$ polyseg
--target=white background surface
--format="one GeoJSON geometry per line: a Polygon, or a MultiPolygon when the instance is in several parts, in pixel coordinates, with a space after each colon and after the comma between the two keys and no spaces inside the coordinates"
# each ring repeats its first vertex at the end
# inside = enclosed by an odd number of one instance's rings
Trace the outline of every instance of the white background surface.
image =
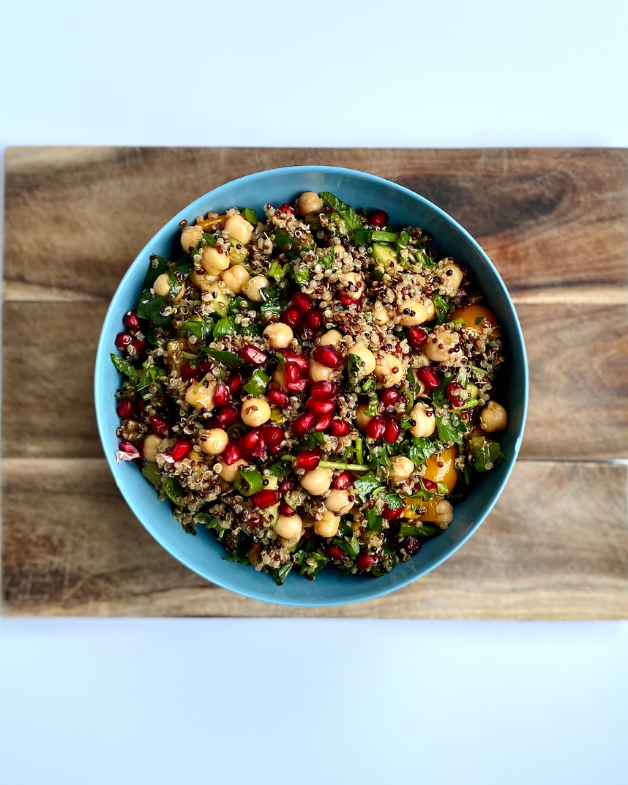
{"type": "MultiPolygon", "coordinates": [[[[626,784],[626,734],[628,715],[628,625],[440,622],[185,620],[0,620],[0,782],[10,785],[96,783],[250,782],[351,783],[407,782],[518,785],[626,784]]],[[[618,2],[394,2],[236,3],[41,2],[17,3],[0,5],[0,144],[126,144],[386,146],[628,145],[627,4],[618,2]]]]}

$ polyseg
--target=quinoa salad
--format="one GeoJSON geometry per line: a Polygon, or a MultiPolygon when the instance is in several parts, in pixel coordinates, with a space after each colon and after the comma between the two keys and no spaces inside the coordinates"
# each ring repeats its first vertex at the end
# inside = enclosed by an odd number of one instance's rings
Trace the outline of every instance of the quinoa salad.
{"type": "Polygon", "coordinates": [[[116,396],[119,419],[117,461],[133,461],[188,534],[207,526],[225,548],[226,558],[265,571],[281,585],[291,570],[311,580],[324,568],[379,577],[416,555],[424,542],[440,535],[454,519],[456,502],[465,498],[477,472],[489,471],[503,456],[496,434],[507,427],[507,412],[491,395],[503,358],[499,326],[463,260],[438,255],[427,232],[418,227],[395,227],[384,210],[356,210],[330,193],[305,192],[291,203],[265,206],[263,216],[244,206],[198,217],[193,225],[183,221],[170,259],[151,255],[137,308],[125,314],[112,359],[123,380],[116,396]]]}

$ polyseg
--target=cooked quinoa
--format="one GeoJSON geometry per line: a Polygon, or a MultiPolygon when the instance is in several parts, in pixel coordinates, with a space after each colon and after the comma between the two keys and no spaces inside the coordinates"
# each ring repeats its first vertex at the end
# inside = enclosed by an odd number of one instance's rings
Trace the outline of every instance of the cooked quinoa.
{"type": "Polygon", "coordinates": [[[117,395],[119,460],[133,461],[190,535],[201,525],[213,530],[231,559],[270,573],[280,585],[292,569],[311,580],[329,564],[346,574],[367,573],[377,578],[418,553],[423,542],[439,535],[453,521],[455,502],[465,497],[475,472],[489,471],[504,456],[492,434],[507,427],[507,411],[490,397],[503,356],[499,324],[482,300],[469,269],[459,260],[437,256],[429,234],[417,227],[393,228],[385,211],[357,211],[331,194],[306,192],[292,204],[266,205],[262,221],[253,209],[235,208],[198,217],[192,226],[183,221],[172,259],[152,256],[136,310],[127,313],[112,359],[124,378],[117,395]]]}

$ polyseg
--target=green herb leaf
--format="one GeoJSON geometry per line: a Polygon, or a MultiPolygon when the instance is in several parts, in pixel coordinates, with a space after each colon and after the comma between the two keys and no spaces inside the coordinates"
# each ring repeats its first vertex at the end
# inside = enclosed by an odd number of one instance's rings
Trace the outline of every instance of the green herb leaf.
{"type": "Polygon", "coordinates": [[[458,422],[454,423],[452,419],[436,415],[436,419],[438,431],[438,437],[441,442],[450,442],[459,444],[463,444],[463,434],[467,433],[467,428],[464,422],[458,418],[458,422]]]}
{"type": "Polygon", "coordinates": [[[244,215],[245,219],[255,227],[257,226],[257,214],[255,210],[250,208],[244,208],[244,215]]]}
{"type": "Polygon", "coordinates": [[[427,523],[418,526],[406,524],[401,524],[399,533],[401,537],[407,537],[409,536],[416,537],[421,540],[426,540],[431,539],[441,534],[442,531],[439,527],[429,523],[427,523]]]}
{"type": "Polygon", "coordinates": [[[409,234],[404,229],[399,235],[397,242],[397,248],[399,249],[408,245],[410,238],[409,234]]]}
{"type": "Polygon", "coordinates": [[[165,496],[176,505],[181,506],[184,502],[184,491],[180,484],[173,478],[167,475],[162,475],[162,489],[165,496]]]}
{"type": "Polygon", "coordinates": [[[366,410],[366,414],[372,417],[376,416],[379,404],[379,400],[376,394],[373,393],[369,395],[369,403],[366,410]]]}
{"type": "MultiPolygon", "coordinates": [[[[475,319],[475,325],[478,326],[484,322],[485,318],[485,316],[480,316],[475,319]]],[[[463,324],[464,323],[464,319],[462,319],[463,324]]]]}
{"type": "Polygon", "coordinates": [[[384,487],[379,479],[370,471],[362,475],[354,481],[354,488],[364,503],[373,494],[384,487]]]}
{"type": "Polygon", "coordinates": [[[286,363],[286,359],[284,355],[280,352],[275,352],[275,357],[277,358],[279,366],[282,370],[285,369],[286,363]]]}
{"type": "Polygon", "coordinates": [[[237,327],[233,317],[223,317],[217,321],[213,329],[213,339],[218,340],[228,335],[232,335],[237,333],[237,327]]]}
{"type": "Polygon", "coordinates": [[[212,337],[213,321],[197,321],[192,320],[184,322],[183,326],[187,331],[188,335],[192,335],[202,341],[208,341],[212,337]]]}
{"type": "Polygon", "coordinates": [[[385,504],[393,511],[406,506],[404,502],[399,495],[393,492],[389,492],[382,497],[385,504]]]}
{"type": "Polygon", "coordinates": [[[367,247],[371,244],[373,232],[371,230],[363,228],[359,228],[354,231],[354,241],[358,246],[362,246],[367,247]]]}
{"type": "Polygon", "coordinates": [[[112,353],[110,356],[112,362],[119,372],[133,381],[137,381],[137,372],[133,365],[120,356],[112,353]]]}
{"type": "Polygon", "coordinates": [[[246,365],[246,362],[233,353],[224,351],[220,351],[212,349],[208,349],[207,354],[217,361],[228,367],[241,367],[246,365]]]}
{"type": "Polygon", "coordinates": [[[362,359],[356,354],[351,353],[348,357],[348,362],[347,366],[349,375],[359,374],[364,363],[362,359]]]}
{"type": "Polygon", "coordinates": [[[306,265],[301,265],[295,273],[295,281],[297,285],[302,286],[310,280],[312,276],[312,273],[306,265]]]}
{"type": "Polygon", "coordinates": [[[155,298],[151,292],[151,288],[158,276],[166,272],[169,262],[166,258],[156,256],[150,261],[148,270],[145,277],[138,303],[137,312],[139,318],[153,320],[157,326],[165,326],[171,322],[173,316],[161,317],[161,310],[165,304],[164,300],[160,297],[155,298]]]}
{"type": "Polygon", "coordinates": [[[263,301],[260,307],[260,314],[266,319],[272,315],[280,316],[286,304],[285,300],[281,296],[279,290],[274,287],[267,287],[260,290],[263,301]]]}
{"type": "Polygon", "coordinates": [[[319,261],[324,269],[326,270],[331,268],[334,262],[334,251],[333,246],[324,256],[320,257],[319,261]]]}
{"type": "Polygon", "coordinates": [[[426,437],[416,437],[412,436],[412,440],[407,453],[408,457],[412,460],[416,469],[424,464],[431,455],[441,451],[443,446],[440,443],[432,441],[426,437]]]}
{"type": "Polygon", "coordinates": [[[281,478],[286,477],[292,473],[292,467],[291,463],[279,461],[276,461],[268,466],[271,475],[281,478]]]}
{"type": "Polygon", "coordinates": [[[432,259],[424,248],[418,248],[414,253],[415,257],[417,261],[421,266],[425,268],[429,268],[437,266],[436,261],[432,259]]]}
{"type": "Polygon", "coordinates": [[[302,247],[301,243],[289,234],[284,229],[276,229],[274,236],[274,241],[276,245],[290,257],[294,259],[298,258],[302,247]]]}
{"type": "Polygon", "coordinates": [[[438,293],[433,294],[433,301],[435,306],[438,323],[442,324],[447,321],[447,319],[449,308],[448,304],[444,298],[438,293]]]}
{"type": "Polygon", "coordinates": [[[293,563],[290,561],[279,569],[276,574],[276,582],[278,586],[282,585],[293,567],[293,563]]]}
{"type": "Polygon", "coordinates": [[[213,248],[216,244],[216,235],[212,233],[213,234],[207,233],[203,233],[203,237],[208,245],[213,248]]]}
{"type": "Polygon", "coordinates": [[[142,467],[141,472],[146,479],[158,490],[161,488],[162,482],[162,475],[156,463],[146,461],[142,467]]]}
{"type": "Polygon", "coordinates": [[[274,260],[272,262],[268,272],[269,277],[273,278],[277,281],[280,281],[286,276],[290,269],[290,263],[287,263],[282,266],[279,262],[274,260]]]}
{"type": "Polygon", "coordinates": [[[448,486],[444,483],[442,482],[438,482],[437,485],[437,489],[438,493],[443,495],[447,495],[449,494],[449,490],[448,486]]]}
{"type": "Polygon", "coordinates": [[[367,511],[367,529],[371,531],[378,532],[382,532],[383,521],[382,517],[378,515],[375,509],[372,508],[367,511]]]}
{"type": "Polygon", "coordinates": [[[353,208],[345,203],[329,192],[321,192],[319,196],[325,204],[335,209],[344,221],[346,226],[349,231],[353,231],[362,227],[362,223],[359,217],[353,208]]]}
{"type": "Polygon", "coordinates": [[[504,458],[500,444],[495,441],[487,440],[482,437],[472,437],[469,442],[469,448],[474,460],[473,466],[477,471],[482,472],[489,470],[494,466],[495,462],[504,458]]]}
{"type": "Polygon", "coordinates": [[[258,397],[263,394],[266,389],[269,382],[269,377],[262,369],[256,369],[253,373],[250,379],[244,386],[243,390],[255,397],[258,397]]]}

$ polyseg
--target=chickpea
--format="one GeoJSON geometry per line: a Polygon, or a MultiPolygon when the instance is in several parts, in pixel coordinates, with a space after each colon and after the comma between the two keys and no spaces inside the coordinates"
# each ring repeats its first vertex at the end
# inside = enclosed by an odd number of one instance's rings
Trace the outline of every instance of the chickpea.
{"type": "Polygon", "coordinates": [[[281,389],[285,392],[287,392],[286,382],[285,375],[284,371],[279,367],[273,374],[273,380],[277,382],[281,389]]]}
{"type": "Polygon", "coordinates": [[[207,274],[212,275],[218,275],[229,267],[230,262],[229,255],[217,247],[206,246],[203,250],[201,258],[201,264],[207,274]]]}
{"type": "Polygon", "coordinates": [[[319,213],[323,208],[323,202],[317,193],[312,191],[302,193],[297,202],[297,210],[301,216],[306,216],[312,213],[319,213]]]}
{"type": "Polygon", "coordinates": [[[162,447],[165,447],[167,443],[167,439],[163,439],[154,434],[149,434],[144,440],[142,453],[144,459],[150,462],[156,462],[156,457],[159,453],[162,447]]]}
{"type": "Polygon", "coordinates": [[[283,539],[290,542],[298,541],[301,536],[303,528],[302,518],[297,514],[291,516],[279,515],[274,528],[275,533],[283,539]]]}
{"type": "MultiPolygon", "coordinates": [[[[157,277],[153,285],[153,290],[156,296],[161,297],[164,299],[170,299],[170,291],[171,293],[169,276],[166,272],[157,277]]],[[[185,286],[184,282],[180,282],[180,286],[179,290],[172,300],[174,302],[178,302],[183,296],[185,292],[185,286]]]]}
{"type": "Polygon", "coordinates": [[[426,298],[425,305],[427,312],[427,317],[425,321],[431,321],[436,318],[436,310],[434,302],[432,298],[426,298]]]}
{"type": "Polygon", "coordinates": [[[189,272],[189,279],[193,285],[200,289],[204,292],[211,291],[216,281],[211,279],[205,274],[200,273],[193,269],[189,272]]]}
{"type": "Polygon", "coordinates": [[[340,288],[344,291],[351,297],[355,299],[360,299],[365,289],[365,285],[363,276],[354,272],[349,272],[347,273],[341,273],[339,277],[340,283],[340,288]]]}
{"type": "Polygon", "coordinates": [[[186,402],[199,411],[207,410],[211,410],[214,405],[213,398],[216,386],[216,381],[210,381],[206,379],[200,384],[194,380],[187,390],[185,398],[186,402]]]}
{"type": "Polygon", "coordinates": [[[291,344],[294,336],[293,331],[289,325],[278,322],[267,326],[264,330],[263,333],[264,338],[268,341],[271,348],[276,350],[286,348],[291,344]]]}
{"type": "Polygon", "coordinates": [[[362,403],[357,407],[356,414],[356,424],[360,430],[365,431],[368,422],[372,419],[371,415],[367,414],[368,404],[362,403]]]}
{"type": "Polygon", "coordinates": [[[432,408],[423,403],[417,403],[413,408],[411,412],[410,418],[415,424],[410,429],[412,435],[419,438],[431,436],[434,432],[436,427],[436,419],[432,408]]]}
{"type": "Polygon", "coordinates": [[[348,490],[339,490],[335,489],[330,492],[329,496],[326,497],[325,502],[327,509],[342,515],[348,513],[353,507],[355,503],[355,499],[352,494],[350,494],[348,490]]]}
{"type": "Polygon", "coordinates": [[[431,333],[425,346],[424,351],[428,358],[434,362],[447,362],[450,358],[450,351],[455,349],[459,342],[459,337],[456,332],[452,332],[437,326],[431,333]]]}
{"type": "Polygon", "coordinates": [[[436,502],[435,508],[436,516],[435,514],[434,522],[442,528],[445,528],[453,519],[453,508],[450,502],[444,499],[436,502]]]}
{"type": "Polygon", "coordinates": [[[247,298],[255,302],[263,302],[263,297],[261,293],[261,289],[268,287],[270,283],[267,277],[263,275],[256,275],[249,280],[243,287],[242,291],[247,298]]]}
{"type": "Polygon", "coordinates": [[[358,374],[362,377],[372,374],[376,367],[375,356],[362,341],[359,341],[349,349],[349,355],[357,355],[362,361],[362,366],[358,374]]]}
{"type": "Polygon", "coordinates": [[[374,306],[373,311],[373,323],[379,326],[383,326],[390,322],[390,317],[387,310],[381,301],[377,301],[374,306]]]}
{"type": "Polygon", "coordinates": [[[315,531],[319,536],[327,538],[333,537],[337,534],[340,523],[340,515],[328,509],[320,520],[315,521],[314,526],[315,531]]]}
{"type": "Polygon", "coordinates": [[[474,384],[469,381],[466,385],[466,392],[468,393],[468,397],[475,399],[479,398],[480,392],[479,388],[474,384]]]}
{"type": "Polygon", "coordinates": [[[391,466],[389,470],[389,476],[394,480],[404,480],[411,476],[415,469],[415,466],[412,460],[404,456],[399,455],[390,459],[391,463],[391,466]]]}
{"type": "Polygon", "coordinates": [[[334,378],[336,372],[332,369],[325,366],[314,360],[310,362],[309,375],[312,382],[324,381],[328,381],[334,378]]]}
{"type": "Polygon", "coordinates": [[[403,361],[399,359],[396,355],[388,353],[375,365],[375,373],[383,387],[391,387],[401,382],[405,377],[406,370],[403,361]]]}
{"type": "Polygon", "coordinates": [[[244,423],[249,426],[254,427],[260,426],[269,420],[271,415],[271,410],[269,405],[265,399],[261,398],[251,398],[244,402],[241,409],[241,418],[244,423]]]}
{"type": "Polygon", "coordinates": [[[448,262],[442,266],[439,271],[439,276],[442,282],[441,289],[450,296],[454,296],[457,292],[463,278],[463,272],[459,266],[452,262],[448,262]]]}
{"type": "Polygon", "coordinates": [[[427,320],[428,316],[427,308],[419,301],[412,299],[404,299],[397,309],[401,315],[400,324],[405,327],[409,327],[421,324],[427,320]]]}
{"type": "Polygon", "coordinates": [[[196,225],[192,225],[190,226],[185,226],[182,231],[181,236],[181,245],[184,251],[190,251],[190,249],[197,245],[202,238],[203,234],[203,227],[196,225]]]}
{"type": "Polygon", "coordinates": [[[336,244],[335,246],[334,244],[334,255],[335,259],[342,259],[343,254],[344,256],[345,251],[344,247],[340,244],[336,244]]]}
{"type": "Polygon", "coordinates": [[[237,264],[225,270],[222,274],[222,280],[234,294],[239,294],[250,279],[250,275],[244,266],[240,264],[237,264]]]}
{"type": "Polygon", "coordinates": [[[325,494],[330,488],[333,473],[331,469],[319,467],[319,468],[306,472],[301,478],[301,486],[309,493],[313,495],[318,496],[325,494]]]}
{"type": "Polygon", "coordinates": [[[218,455],[223,453],[229,442],[229,438],[227,432],[220,428],[199,431],[199,439],[201,450],[207,454],[212,455],[218,455]]]}
{"type": "Polygon", "coordinates": [[[240,459],[230,465],[226,465],[221,459],[220,464],[222,467],[219,477],[223,480],[231,484],[235,479],[240,469],[247,467],[249,464],[244,459],[240,459]]]}
{"type": "Polygon", "coordinates": [[[229,234],[233,238],[244,245],[248,244],[252,235],[254,227],[240,214],[230,216],[226,221],[224,228],[229,234]]]}
{"type": "Polygon", "coordinates": [[[491,399],[483,409],[480,416],[481,425],[484,430],[489,433],[496,431],[503,431],[507,426],[507,413],[504,407],[491,399]]]}
{"type": "Polygon", "coordinates": [[[319,341],[319,345],[331,345],[337,347],[341,342],[343,338],[342,334],[338,330],[334,329],[330,329],[321,337],[319,341]]]}

